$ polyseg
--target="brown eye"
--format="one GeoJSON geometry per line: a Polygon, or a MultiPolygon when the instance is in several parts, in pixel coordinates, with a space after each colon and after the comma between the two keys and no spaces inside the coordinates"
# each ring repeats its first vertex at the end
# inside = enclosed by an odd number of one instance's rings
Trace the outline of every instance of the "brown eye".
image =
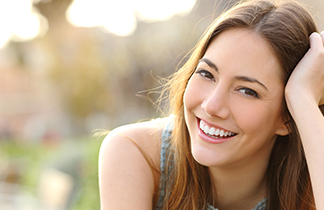
{"type": "Polygon", "coordinates": [[[203,69],[201,69],[196,72],[196,73],[202,76],[203,77],[204,77],[211,80],[215,80],[213,75],[208,71],[203,69]]]}
{"type": "Polygon", "coordinates": [[[237,90],[244,94],[251,97],[260,98],[259,94],[255,91],[249,88],[240,88],[237,90]]]}

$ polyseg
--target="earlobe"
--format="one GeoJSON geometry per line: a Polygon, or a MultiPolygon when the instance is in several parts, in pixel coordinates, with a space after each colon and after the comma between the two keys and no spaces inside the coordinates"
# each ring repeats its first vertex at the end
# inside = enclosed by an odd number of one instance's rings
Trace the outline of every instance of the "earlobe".
{"type": "Polygon", "coordinates": [[[290,120],[286,122],[283,122],[278,128],[276,132],[277,135],[284,136],[288,135],[290,132],[288,126],[289,128],[290,120]]]}

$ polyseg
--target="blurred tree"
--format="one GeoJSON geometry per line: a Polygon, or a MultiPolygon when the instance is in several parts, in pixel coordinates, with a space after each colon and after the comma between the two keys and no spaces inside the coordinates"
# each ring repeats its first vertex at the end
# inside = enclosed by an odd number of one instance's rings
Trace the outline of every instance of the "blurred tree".
{"type": "Polygon", "coordinates": [[[65,18],[65,11],[71,0],[57,0],[55,1],[42,1],[37,5],[43,15],[48,19],[50,27],[48,33],[41,40],[51,58],[51,71],[50,78],[56,85],[71,122],[75,126],[78,133],[88,132],[89,119],[96,121],[96,115],[106,116],[105,127],[111,127],[145,118],[159,115],[151,103],[135,96],[139,92],[160,86],[156,78],[169,76],[176,68],[181,59],[195,44],[204,30],[224,6],[224,1],[216,4],[214,0],[198,1],[196,7],[192,13],[186,16],[175,16],[170,20],[152,23],[138,22],[138,28],[132,36],[126,37],[121,37],[105,33],[98,28],[76,28],[68,24],[65,18]]]}

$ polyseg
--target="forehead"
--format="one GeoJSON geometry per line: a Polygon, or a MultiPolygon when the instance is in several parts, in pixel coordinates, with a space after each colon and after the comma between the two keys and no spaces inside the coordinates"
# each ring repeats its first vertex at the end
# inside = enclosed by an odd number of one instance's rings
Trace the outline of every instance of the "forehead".
{"type": "Polygon", "coordinates": [[[230,72],[237,74],[242,74],[257,77],[263,80],[276,80],[280,81],[280,74],[281,68],[277,58],[268,42],[257,33],[247,29],[230,29],[221,33],[214,38],[208,47],[204,56],[213,62],[217,67],[220,73],[230,70],[230,72]]]}

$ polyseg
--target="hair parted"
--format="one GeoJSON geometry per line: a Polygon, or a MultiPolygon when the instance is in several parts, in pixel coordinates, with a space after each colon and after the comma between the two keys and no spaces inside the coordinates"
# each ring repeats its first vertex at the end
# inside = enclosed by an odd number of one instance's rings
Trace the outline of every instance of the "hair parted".
{"type": "MultiPolygon", "coordinates": [[[[163,209],[176,210],[197,210],[206,209],[208,203],[217,205],[216,195],[207,167],[198,164],[193,158],[191,152],[189,135],[184,118],[183,97],[188,81],[194,72],[199,61],[203,56],[212,40],[224,31],[234,28],[241,28],[253,31],[258,34],[268,42],[271,47],[281,66],[280,73],[283,84],[285,84],[294,68],[309,48],[309,35],[317,30],[316,24],[307,10],[299,3],[292,1],[275,2],[268,0],[252,0],[238,4],[218,17],[210,26],[192,51],[189,59],[173,76],[166,86],[166,90],[169,94],[171,113],[175,115],[175,122],[171,142],[174,155],[168,158],[168,167],[172,167],[171,181],[167,188],[163,209]]],[[[315,209],[312,189],[305,157],[301,141],[296,127],[285,105],[283,115],[291,132],[288,136],[278,136],[270,158],[267,175],[269,197],[268,208],[272,210],[308,210],[315,209]]]]}

